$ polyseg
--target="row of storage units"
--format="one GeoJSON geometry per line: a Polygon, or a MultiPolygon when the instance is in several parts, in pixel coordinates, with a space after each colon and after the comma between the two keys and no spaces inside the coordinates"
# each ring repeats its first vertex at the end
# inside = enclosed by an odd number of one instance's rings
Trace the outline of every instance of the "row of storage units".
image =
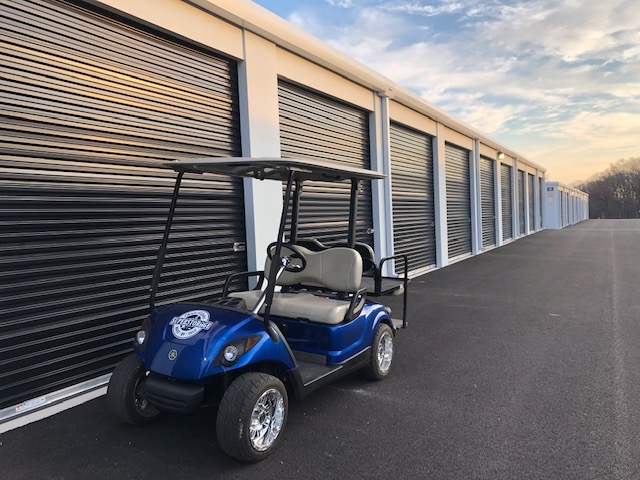
{"type": "Polygon", "coordinates": [[[457,138],[459,143],[467,144],[467,148],[451,142],[444,141],[444,162],[438,162],[439,155],[434,150],[438,138],[394,121],[393,112],[390,127],[390,165],[393,235],[393,254],[408,254],[410,261],[410,277],[497,246],[542,228],[541,191],[543,171],[512,159],[498,159],[499,153],[493,150],[484,155],[485,146],[476,149],[462,138],[457,138]],[[446,224],[438,224],[438,220],[445,216],[446,224]],[[437,179],[444,179],[444,186],[438,186],[437,179]]]}
{"type": "MultiPolygon", "coordinates": [[[[249,2],[165,0],[158,9],[152,0],[126,1],[15,0],[0,7],[3,48],[0,54],[0,90],[3,96],[0,155],[0,422],[49,403],[61,392],[76,392],[98,385],[129,350],[132,335],[148,313],[148,288],[175,177],[161,162],[197,156],[279,156],[338,161],[387,173],[387,179],[363,186],[356,239],[374,248],[377,258],[407,253],[414,277],[542,229],[544,170],[457,120],[249,2]]],[[[178,206],[157,302],[211,299],[220,294],[227,275],[241,271],[261,269],[267,246],[277,230],[282,190],[278,183],[186,175],[178,206]]],[[[299,235],[330,244],[346,238],[349,186],[313,184],[304,187],[299,235]]],[[[561,209],[568,222],[580,218],[567,196],[561,209]]]]}
{"type": "Polygon", "coordinates": [[[543,192],[544,196],[545,212],[545,228],[550,229],[560,229],[583,221],[589,219],[589,195],[579,190],[557,182],[545,182],[543,192]]]}

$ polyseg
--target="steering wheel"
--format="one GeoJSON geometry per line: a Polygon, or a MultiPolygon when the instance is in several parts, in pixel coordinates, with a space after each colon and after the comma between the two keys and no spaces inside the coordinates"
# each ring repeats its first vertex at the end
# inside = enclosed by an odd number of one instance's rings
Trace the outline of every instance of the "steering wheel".
{"type": "MultiPolygon", "coordinates": [[[[293,252],[292,254],[283,256],[284,262],[284,270],[291,273],[298,273],[304,270],[307,265],[307,261],[303,253],[300,251],[298,247],[290,243],[284,243],[280,246],[293,252]],[[292,262],[291,259],[296,259],[300,262],[292,262]]],[[[272,242],[267,248],[267,253],[268,257],[272,262],[273,256],[277,242],[272,242]]]]}

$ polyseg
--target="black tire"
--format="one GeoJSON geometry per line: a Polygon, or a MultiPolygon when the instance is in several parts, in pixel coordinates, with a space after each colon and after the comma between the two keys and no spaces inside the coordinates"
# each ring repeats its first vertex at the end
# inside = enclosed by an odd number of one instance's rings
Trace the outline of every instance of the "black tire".
{"type": "Polygon", "coordinates": [[[371,347],[371,357],[368,365],[359,371],[360,375],[364,378],[374,381],[378,381],[387,377],[391,371],[394,349],[394,334],[390,326],[384,323],[380,323],[376,328],[371,347]]]}
{"type": "Polygon", "coordinates": [[[218,410],[216,427],[217,439],[222,450],[230,456],[245,462],[256,462],[265,458],[273,452],[281,440],[288,414],[288,399],[286,390],[282,382],[276,377],[264,373],[250,372],[242,375],[233,381],[224,394],[218,410]],[[252,441],[251,421],[255,411],[256,416],[263,419],[262,425],[268,424],[263,435],[252,441]],[[267,420],[263,417],[265,408],[272,411],[267,420]]]}
{"type": "Polygon", "coordinates": [[[141,382],[146,376],[146,371],[143,363],[136,354],[132,354],[121,361],[114,371],[108,385],[107,400],[109,408],[113,416],[125,423],[136,425],[143,425],[153,423],[162,415],[160,411],[148,403],[140,393],[141,382]]]}

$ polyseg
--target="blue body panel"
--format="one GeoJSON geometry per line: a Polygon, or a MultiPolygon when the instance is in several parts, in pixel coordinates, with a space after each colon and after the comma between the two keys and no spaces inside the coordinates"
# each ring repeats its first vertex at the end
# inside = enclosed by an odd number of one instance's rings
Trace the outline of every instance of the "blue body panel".
{"type": "Polygon", "coordinates": [[[369,347],[372,342],[375,329],[380,321],[387,319],[387,323],[391,324],[389,317],[383,306],[379,304],[372,304],[366,303],[359,317],[349,322],[336,325],[327,325],[279,317],[275,317],[283,332],[292,350],[298,350],[327,356],[327,364],[340,364],[369,347]]]}
{"type": "Polygon", "coordinates": [[[375,329],[382,320],[391,325],[390,318],[382,305],[366,303],[359,317],[350,322],[337,325],[320,324],[274,316],[272,320],[281,330],[287,342],[274,343],[265,331],[262,321],[248,313],[206,304],[182,303],[160,307],[154,310],[150,318],[150,329],[144,347],[134,347],[149,371],[182,381],[201,381],[209,377],[262,362],[277,362],[287,370],[295,368],[296,364],[287,346],[293,349],[327,356],[327,364],[340,364],[370,347],[375,329]],[[232,341],[249,336],[260,336],[258,342],[231,367],[222,366],[218,361],[221,350],[232,341]],[[188,325],[182,339],[180,330],[175,334],[173,322],[183,320],[186,313],[200,312],[202,317],[208,320],[205,327],[192,330],[188,325]]]}
{"type": "Polygon", "coordinates": [[[264,330],[263,323],[250,314],[203,304],[182,303],[164,306],[155,309],[150,318],[150,331],[144,349],[135,349],[149,371],[183,381],[198,381],[231,369],[237,369],[252,363],[268,361],[281,363],[286,369],[294,368],[295,364],[284,342],[274,343],[264,330]],[[211,325],[209,329],[203,329],[189,338],[184,339],[175,337],[171,320],[191,311],[205,311],[209,313],[211,325]],[[224,347],[233,340],[250,336],[260,336],[258,343],[241,357],[231,368],[216,363],[219,354],[224,347]],[[169,360],[171,350],[175,350],[177,355],[174,360],[169,360]]]}

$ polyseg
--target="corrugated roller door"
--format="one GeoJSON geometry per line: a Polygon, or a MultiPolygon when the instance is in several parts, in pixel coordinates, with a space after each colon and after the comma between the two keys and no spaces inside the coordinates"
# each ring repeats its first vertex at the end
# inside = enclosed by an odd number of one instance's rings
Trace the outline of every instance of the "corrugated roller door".
{"type": "Polygon", "coordinates": [[[502,220],[502,239],[507,240],[513,238],[513,223],[512,200],[512,166],[501,164],[500,170],[501,176],[501,198],[502,220]]]}
{"type": "Polygon", "coordinates": [[[575,197],[571,196],[570,197],[570,209],[571,207],[570,214],[570,222],[571,224],[575,223],[575,206],[574,208],[575,202],[575,197]]]}
{"type": "MultiPolygon", "coordinates": [[[[3,97],[0,154],[0,408],[106,373],[129,351],[134,332],[148,312],[148,292],[156,253],[161,239],[175,174],[159,166],[162,162],[198,154],[218,156],[240,154],[236,68],[232,62],[187,47],[112,18],[59,1],[15,0],[0,7],[3,45],[0,57],[0,93],[3,97]]],[[[192,176],[184,181],[184,195],[180,200],[158,301],[208,298],[220,292],[226,275],[246,268],[245,253],[234,253],[232,243],[245,241],[242,182],[225,178],[192,176]]]]}
{"type": "MultiPolygon", "coordinates": [[[[392,122],[390,130],[390,139],[394,248],[395,254],[408,254],[411,270],[436,265],[435,221],[434,202],[432,137],[392,122]]],[[[396,263],[396,270],[400,273],[400,263],[396,263]]]]}
{"type": "Polygon", "coordinates": [[[529,231],[532,232],[535,230],[535,179],[532,174],[528,174],[528,192],[529,214],[529,231]]]}
{"type": "Polygon", "coordinates": [[[496,225],[495,220],[496,216],[495,209],[495,161],[482,157],[481,156],[480,161],[481,204],[482,218],[482,242],[484,248],[496,245],[496,225]]]}
{"type": "Polygon", "coordinates": [[[517,180],[518,198],[518,218],[519,234],[524,236],[525,230],[525,201],[524,182],[525,172],[518,170],[517,180]]]}
{"type": "Polygon", "coordinates": [[[571,222],[572,224],[576,223],[576,197],[571,196],[571,222]]]}
{"type": "Polygon", "coordinates": [[[470,181],[469,151],[447,143],[445,149],[445,155],[447,211],[448,247],[449,259],[470,253],[472,252],[471,227],[470,181]]]}
{"type": "MultiPolygon", "coordinates": [[[[279,103],[281,156],[304,159],[329,160],[370,169],[370,153],[368,112],[282,80],[279,84],[279,103]]],[[[350,190],[350,182],[331,183],[305,182],[300,209],[299,238],[314,238],[329,245],[347,239],[350,190]]],[[[363,182],[359,203],[356,240],[373,246],[373,235],[371,182],[363,182]]]]}

